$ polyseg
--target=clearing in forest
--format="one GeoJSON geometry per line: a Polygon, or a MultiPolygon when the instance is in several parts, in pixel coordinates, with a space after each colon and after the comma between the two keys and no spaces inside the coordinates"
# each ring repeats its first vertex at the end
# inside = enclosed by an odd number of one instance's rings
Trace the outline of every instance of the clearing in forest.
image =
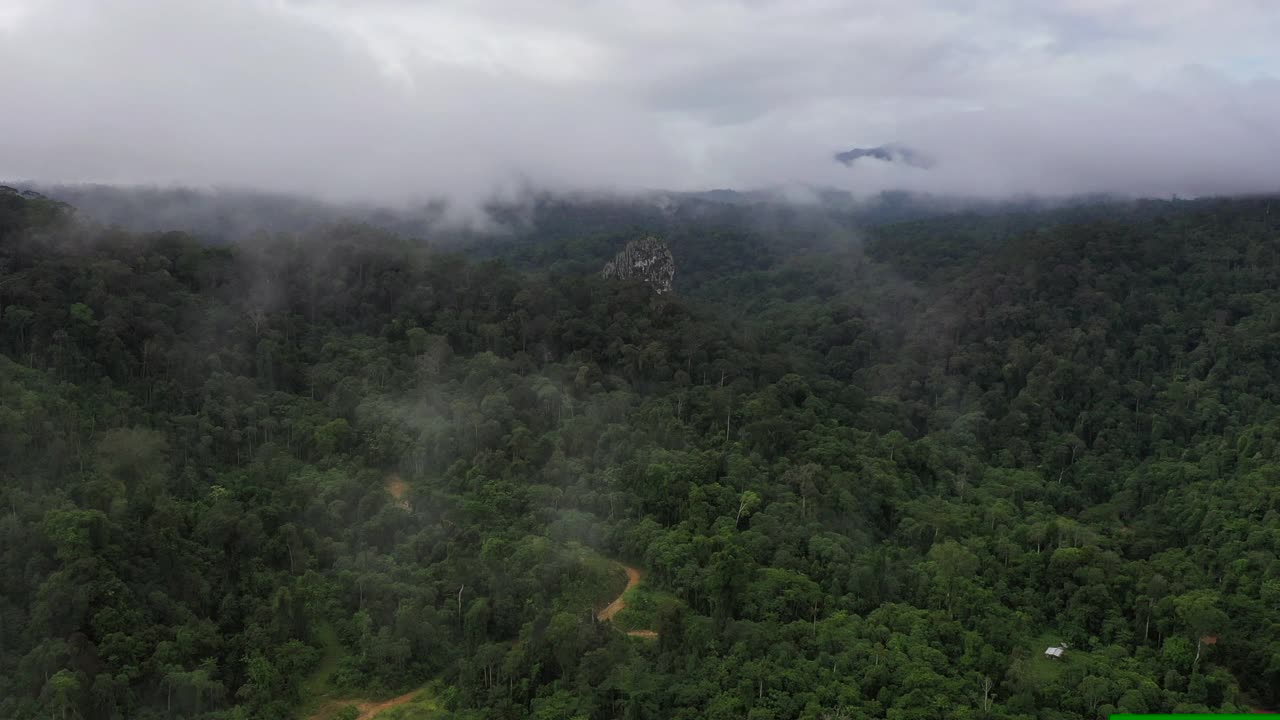
{"type": "Polygon", "coordinates": [[[620,595],[602,610],[597,613],[597,619],[601,621],[614,621],[628,636],[652,639],[657,638],[657,632],[644,626],[652,624],[652,618],[649,613],[634,613],[636,603],[647,607],[652,603],[651,592],[641,586],[642,574],[638,569],[627,565],[620,565],[626,572],[628,580],[626,586],[620,595]],[[621,612],[623,617],[614,618],[621,612]]]}
{"type": "Polygon", "coordinates": [[[355,720],[371,720],[376,717],[385,720],[408,718],[424,720],[434,717],[442,710],[428,686],[393,698],[377,701],[359,699],[331,700],[327,702],[308,718],[311,720],[332,720],[340,717],[345,708],[354,707],[359,712],[355,720]]]}
{"type": "Polygon", "coordinates": [[[395,499],[397,506],[407,510],[411,508],[408,499],[405,497],[408,489],[407,484],[399,475],[394,473],[387,479],[386,490],[395,499]]]}
{"type": "Polygon", "coordinates": [[[621,565],[626,573],[628,578],[626,586],[621,594],[607,606],[602,610],[597,613],[597,619],[601,621],[611,621],[614,615],[618,612],[626,607],[625,595],[640,583],[642,576],[638,569],[627,565],[621,565]]]}
{"type": "Polygon", "coordinates": [[[421,688],[397,697],[383,700],[373,700],[365,698],[336,698],[330,684],[339,662],[346,652],[332,626],[325,624],[317,630],[323,649],[321,659],[313,673],[302,685],[304,703],[298,715],[311,720],[334,720],[340,717],[346,707],[356,707],[358,720],[370,720],[376,717],[380,720],[394,720],[398,712],[412,712],[402,717],[431,718],[440,710],[431,686],[421,688]]]}

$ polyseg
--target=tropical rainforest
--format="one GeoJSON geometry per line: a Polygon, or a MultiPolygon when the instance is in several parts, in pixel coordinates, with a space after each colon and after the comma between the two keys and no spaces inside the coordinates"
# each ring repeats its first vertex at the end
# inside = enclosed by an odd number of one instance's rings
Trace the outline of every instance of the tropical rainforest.
{"type": "Polygon", "coordinates": [[[0,210],[0,718],[82,719],[417,718],[583,720],[1094,719],[1116,712],[1244,711],[1280,706],[1280,200],[1265,197],[1098,203],[1059,208],[823,219],[713,204],[650,226],[651,212],[548,202],[535,231],[452,245],[355,223],[212,242],[181,232],[132,231],[93,223],[57,200],[5,190],[0,210]],[[668,242],[677,267],[674,293],[599,277],[600,267],[629,240],[655,229],[668,242]],[[631,606],[609,619],[599,613],[627,587],[633,567],[631,606]],[[403,696],[414,701],[379,712],[366,702],[403,696]]]}

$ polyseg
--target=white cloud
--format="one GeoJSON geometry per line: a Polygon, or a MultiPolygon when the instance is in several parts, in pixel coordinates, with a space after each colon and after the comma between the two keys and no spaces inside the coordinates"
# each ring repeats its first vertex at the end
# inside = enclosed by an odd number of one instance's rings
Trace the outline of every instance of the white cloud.
{"type": "Polygon", "coordinates": [[[668,189],[817,182],[864,190],[901,186],[937,191],[1034,192],[1122,191],[1159,194],[1280,188],[1280,170],[1264,160],[1280,156],[1278,76],[1280,7],[1267,0],[1039,0],[705,0],[566,0],[533,4],[514,0],[166,0],[0,0],[0,92],[8,110],[0,120],[0,177],[60,181],[168,182],[245,185],[342,197],[391,199],[442,194],[471,199],[523,179],[559,188],[668,189]],[[829,156],[840,149],[895,140],[918,145],[941,161],[936,169],[836,165],[829,156]]]}

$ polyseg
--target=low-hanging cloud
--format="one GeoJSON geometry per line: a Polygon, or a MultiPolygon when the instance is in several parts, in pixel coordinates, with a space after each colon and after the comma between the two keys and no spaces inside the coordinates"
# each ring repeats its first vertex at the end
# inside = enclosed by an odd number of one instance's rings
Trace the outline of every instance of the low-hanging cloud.
{"type": "Polygon", "coordinates": [[[450,0],[0,0],[0,178],[45,181],[244,186],[350,200],[405,201],[442,196],[471,202],[531,185],[552,190],[668,190],[818,184],[868,192],[889,188],[974,194],[1113,192],[1153,195],[1265,191],[1280,189],[1280,50],[1280,7],[1266,0],[1223,3],[1204,0],[868,0],[558,1],[450,0]],[[939,160],[930,170],[861,160],[849,168],[831,161],[835,151],[886,142],[903,143],[939,160]]]}

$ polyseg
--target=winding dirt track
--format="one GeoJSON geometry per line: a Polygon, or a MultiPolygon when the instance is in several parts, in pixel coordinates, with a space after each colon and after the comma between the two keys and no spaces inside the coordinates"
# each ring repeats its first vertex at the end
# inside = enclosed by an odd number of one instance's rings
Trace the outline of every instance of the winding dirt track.
{"type": "Polygon", "coordinates": [[[324,718],[329,718],[340,709],[347,706],[354,705],[360,712],[357,720],[371,720],[384,711],[410,702],[422,689],[418,689],[397,697],[382,701],[354,700],[336,700],[328,702],[312,716],[311,720],[320,720],[324,718]]]}
{"type": "Polygon", "coordinates": [[[355,704],[361,712],[357,720],[369,720],[373,718],[384,711],[408,702],[419,692],[415,690],[398,697],[379,702],[361,702],[355,704]]]}
{"type": "MultiPolygon", "coordinates": [[[[602,610],[597,613],[597,619],[601,621],[611,621],[615,614],[626,607],[625,594],[640,583],[642,575],[639,569],[626,565],[621,565],[628,575],[628,583],[620,595],[602,610]]],[[[629,636],[654,639],[658,636],[655,630],[630,630],[625,633],[629,636]]]]}
{"type": "Polygon", "coordinates": [[[630,566],[622,565],[628,576],[627,585],[620,595],[602,610],[597,613],[597,619],[601,621],[609,621],[620,611],[626,607],[624,598],[625,594],[639,584],[642,576],[638,569],[630,566]]]}
{"type": "MultiPolygon", "coordinates": [[[[371,720],[384,711],[408,703],[420,690],[415,690],[400,696],[379,702],[359,700],[336,700],[329,703],[311,718],[314,720],[328,717],[335,709],[349,705],[354,705],[361,711],[358,720],[371,720]]],[[[622,593],[607,606],[596,614],[599,621],[611,621],[616,614],[627,606],[624,599],[625,594],[640,583],[642,575],[638,568],[622,565],[628,576],[627,584],[622,593]]],[[[403,496],[404,482],[395,477],[387,489],[398,500],[403,496]]],[[[653,639],[659,637],[654,630],[632,630],[625,633],[630,636],[653,639]]]]}

